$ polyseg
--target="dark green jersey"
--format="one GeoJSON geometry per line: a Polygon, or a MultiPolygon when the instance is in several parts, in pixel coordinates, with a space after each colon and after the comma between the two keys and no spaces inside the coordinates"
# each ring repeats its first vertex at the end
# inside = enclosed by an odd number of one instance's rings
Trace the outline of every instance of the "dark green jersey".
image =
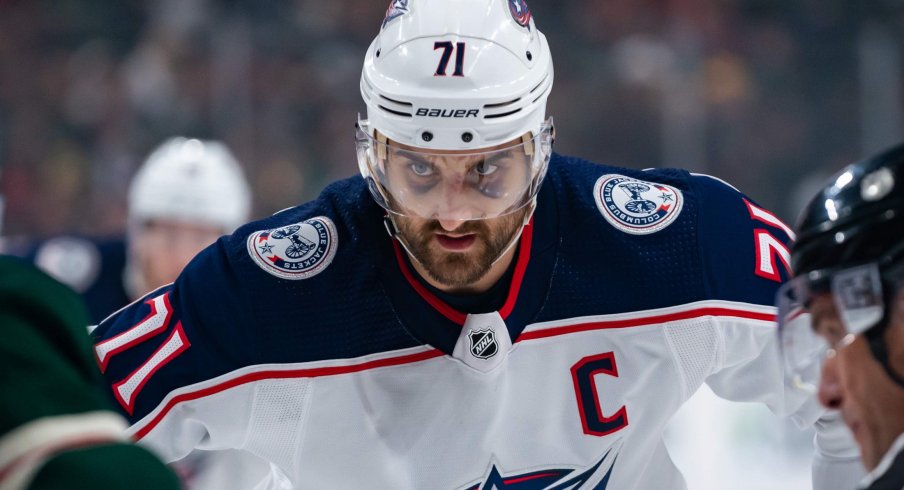
{"type": "Polygon", "coordinates": [[[179,488],[178,480],[172,472],[145,450],[129,443],[124,436],[125,420],[111,409],[109,399],[102,390],[100,377],[87,334],[87,313],[79,297],[72,291],[24,261],[8,257],[0,257],[0,363],[0,487],[39,489],[95,488],[162,489],[179,488]]]}

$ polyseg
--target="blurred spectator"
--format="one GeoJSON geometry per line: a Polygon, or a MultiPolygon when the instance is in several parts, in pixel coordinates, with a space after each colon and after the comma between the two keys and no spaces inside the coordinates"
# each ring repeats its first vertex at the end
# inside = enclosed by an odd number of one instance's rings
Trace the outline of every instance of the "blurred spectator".
{"type": "MultiPolygon", "coordinates": [[[[51,275],[81,293],[86,302],[94,324],[149,291],[174,281],[186,264],[202,249],[249,218],[250,192],[239,165],[229,150],[220,142],[177,137],[168,139],[151,153],[130,184],[128,196],[128,224],[125,238],[98,239],[67,235],[51,238],[36,245],[26,242],[21,253],[51,275]]],[[[197,452],[175,466],[185,488],[202,489],[223,488],[223,481],[241,489],[244,482],[249,488],[266,474],[266,464],[250,455],[232,451],[215,453],[197,452]]],[[[3,248],[15,253],[18,245],[6,243],[3,248]]]]}
{"type": "Polygon", "coordinates": [[[39,241],[7,239],[0,243],[0,252],[26,257],[52,276],[79,292],[86,302],[94,324],[147,292],[174,281],[183,268],[198,252],[224,234],[228,234],[250,217],[250,190],[239,165],[229,150],[220,142],[177,137],[166,140],[148,158],[129,185],[127,233],[123,236],[97,238],[66,234],[39,241]]]}

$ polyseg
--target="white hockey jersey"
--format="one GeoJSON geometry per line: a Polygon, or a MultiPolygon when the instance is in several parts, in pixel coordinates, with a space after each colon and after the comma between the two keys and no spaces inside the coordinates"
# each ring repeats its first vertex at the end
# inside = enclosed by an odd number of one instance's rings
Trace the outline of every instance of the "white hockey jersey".
{"type": "Polygon", "coordinates": [[[661,431],[681,405],[705,382],[719,395],[732,400],[758,401],[807,425],[822,414],[815,402],[785,391],[775,332],[774,290],[786,276],[788,227],[723,182],[677,170],[638,171],[602,166],[555,154],[538,199],[538,207],[519,244],[515,262],[492,298],[454,298],[435,291],[417,277],[400,248],[382,229],[382,211],[372,200],[359,177],[329,186],[317,200],[245,226],[201,253],[175,282],[104,321],[94,332],[97,358],[121,407],[131,415],[133,435],[171,461],[196,449],[241,449],[269,461],[273,471],[261,488],[480,489],[680,489],[686,486],[662,444],[661,431]]]}

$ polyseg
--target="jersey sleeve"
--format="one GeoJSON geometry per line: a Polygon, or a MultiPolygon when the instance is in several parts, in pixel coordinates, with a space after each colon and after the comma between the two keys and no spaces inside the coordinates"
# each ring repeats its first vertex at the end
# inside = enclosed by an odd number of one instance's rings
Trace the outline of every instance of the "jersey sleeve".
{"type": "Polygon", "coordinates": [[[243,408],[224,404],[217,407],[217,416],[232,421],[228,430],[214,430],[208,415],[185,410],[179,406],[179,401],[206,396],[203,383],[247,364],[256,351],[253,336],[249,334],[253,325],[244,286],[233,269],[227,238],[222,238],[194,258],[175,282],[150,293],[104,320],[93,332],[95,356],[114,400],[132,424],[129,430],[133,437],[151,446],[167,461],[181,459],[193,449],[213,449],[236,446],[243,433],[246,418],[237,413],[243,408]]]}
{"type": "Polygon", "coordinates": [[[763,402],[777,415],[789,417],[802,427],[813,425],[816,430],[813,476],[814,489],[821,490],[852,488],[863,474],[862,468],[857,467],[859,452],[844,424],[835,414],[826,412],[814,397],[789,388],[784,381],[783,364],[776,324],[775,295],[778,289],[790,276],[790,245],[794,238],[794,232],[773,214],[729,185],[715,178],[701,175],[693,178],[700,196],[699,230],[700,246],[708,291],[714,299],[747,304],[760,314],[748,316],[721,316],[715,322],[717,353],[714,369],[705,381],[716,394],[729,400],[763,402]]]}
{"type": "Polygon", "coordinates": [[[789,244],[794,233],[776,217],[729,185],[713,177],[697,175],[692,178],[699,198],[698,239],[705,283],[710,299],[744,305],[759,314],[739,316],[719,316],[716,321],[716,343],[719,354],[712,373],[706,381],[717,395],[731,400],[765,402],[776,414],[789,415],[798,409],[803,401],[786,399],[776,332],[774,300],[777,289],[788,278],[789,244]]]}
{"type": "Polygon", "coordinates": [[[698,220],[699,233],[698,238],[708,290],[712,296],[717,299],[773,306],[777,289],[790,276],[790,257],[789,246],[794,237],[793,231],[775,215],[728,184],[714,177],[695,175],[693,181],[700,197],[698,220]]]}

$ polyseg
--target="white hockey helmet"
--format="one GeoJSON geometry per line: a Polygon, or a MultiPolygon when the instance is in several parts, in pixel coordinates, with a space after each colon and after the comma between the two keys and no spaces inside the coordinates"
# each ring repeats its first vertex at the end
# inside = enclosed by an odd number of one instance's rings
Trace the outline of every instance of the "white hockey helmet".
{"type": "Polygon", "coordinates": [[[153,219],[165,219],[220,227],[226,232],[231,232],[249,218],[251,203],[251,193],[240,166],[228,148],[221,142],[176,137],[167,140],[153,151],[132,180],[129,192],[129,221],[132,226],[153,219]]]}
{"type": "MultiPolygon", "coordinates": [[[[367,120],[359,120],[357,140],[359,167],[363,176],[371,181],[371,190],[378,202],[391,213],[443,219],[443,214],[427,204],[413,205],[417,198],[411,187],[399,188],[387,174],[387,162],[401,153],[408,165],[418,152],[429,161],[441,157],[471,155],[477,162],[488,150],[521,146],[513,152],[528,164],[526,179],[512,179],[505,188],[488,193],[479,188],[477,194],[503,196],[501,201],[487,208],[479,206],[462,219],[492,218],[519,209],[533,200],[544,175],[551,152],[553,128],[545,113],[546,103],[553,81],[553,64],[545,36],[537,30],[525,0],[393,0],[390,5],[379,33],[366,52],[360,87],[367,110],[367,120]],[[511,144],[520,138],[521,145],[511,144]]],[[[512,150],[496,159],[511,162],[512,150]]],[[[482,179],[486,174],[481,173],[473,179],[482,179]]]]}

